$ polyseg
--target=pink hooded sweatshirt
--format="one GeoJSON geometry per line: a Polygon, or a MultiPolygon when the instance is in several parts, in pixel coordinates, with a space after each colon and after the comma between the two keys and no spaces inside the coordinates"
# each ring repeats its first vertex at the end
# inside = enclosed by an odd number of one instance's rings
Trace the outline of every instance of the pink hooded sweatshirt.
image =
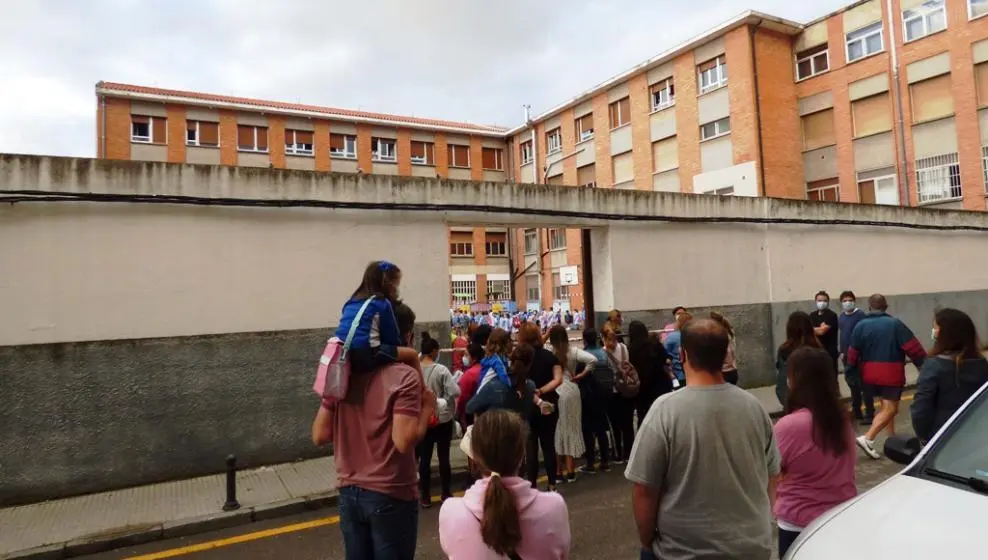
{"type": "MultiPolygon", "coordinates": [[[[570,557],[571,537],[567,507],[562,497],[558,493],[543,492],[533,489],[527,480],[517,477],[503,477],[502,482],[514,496],[519,509],[522,539],[517,551],[518,556],[526,560],[564,560],[570,557]]],[[[451,560],[501,560],[506,557],[497,554],[484,543],[480,531],[480,521],[483,517],[483,505],[489,479],[484,477],[467,490],[462,498],[452,498],[445,501],[441,508],[439,518],[439,532],[442,549],[451,560]]]]}

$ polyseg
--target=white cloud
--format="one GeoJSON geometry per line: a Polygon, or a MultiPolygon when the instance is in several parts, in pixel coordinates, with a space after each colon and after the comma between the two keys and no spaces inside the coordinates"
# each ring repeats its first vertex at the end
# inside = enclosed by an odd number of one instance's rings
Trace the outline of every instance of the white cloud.
{"type": "Polygon", "coordinates": [[[0,40],[0,151],[92,156],[95,151],[95,82],[104,80],[510,126],[520,123],[522,104],[531,104],[537,114],[636,64],[749,8],[805,22],[841,6],[841,0],[800,3],[783,0],[694,0],[686,2],[523,0],[377,0],[373,2],[308,2],[304,0],[172,0],[163,3],[128,0],[34,0],[27,2],[3,1],[0,40]]]}

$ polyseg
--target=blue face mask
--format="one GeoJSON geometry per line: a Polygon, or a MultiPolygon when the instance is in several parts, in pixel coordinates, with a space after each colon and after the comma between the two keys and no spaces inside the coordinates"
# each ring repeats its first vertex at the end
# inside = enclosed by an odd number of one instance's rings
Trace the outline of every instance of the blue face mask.
{"type": "Polygon", "coordinates": [[[828,302],[826,301],[816,301],[816,306],[818,310],[823,310],[827,308],[828,306],[828,302]]]}
{"type": "Polygon", "coordinates": [[[848,312],[854,310],[855,308],[855,302],[850,300],[846,301],[844,301],[841,303],[843,310],[848,312]]]}

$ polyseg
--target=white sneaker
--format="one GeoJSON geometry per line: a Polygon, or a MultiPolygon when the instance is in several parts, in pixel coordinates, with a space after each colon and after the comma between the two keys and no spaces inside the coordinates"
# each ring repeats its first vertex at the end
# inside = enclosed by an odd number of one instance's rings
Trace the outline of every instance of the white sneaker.
{"type": "Polygon", "coordinates": [[[856,438],[856,442],[859,448],[867,455],[872,459],[876,460],[880,459],[880,455],[874,448],[874,443],[866,438],[867,437],[863,435],[856,438]]]}

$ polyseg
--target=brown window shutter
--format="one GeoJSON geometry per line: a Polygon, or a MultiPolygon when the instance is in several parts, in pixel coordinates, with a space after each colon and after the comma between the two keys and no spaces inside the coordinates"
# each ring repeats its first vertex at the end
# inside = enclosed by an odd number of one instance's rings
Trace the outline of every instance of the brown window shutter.
{"type": "Polygon", "coordinates": [[[596,181],[595,170],[595,165],[593,164],[592,164],[577,168],[578,177],[577,178],[577,184],[582,186],[596,181]]]}
{"type": "Polygon", "coordinates": [[[330,134],[330,148],[336,150],[343,150],[345,147],[345,140],[344,135],[338,134],[330,134]]]}
{"type": "Polygon", "coordinates": [[[254,126],[238,125],[238,147],[241,149],[254,149],[254,126]]]}
{"type": "Polygon", "coordinates": [[[988,106],[988,63],[982,63],[975,66],[976,84],[978,104],[981,107],[988,106]]]}
{"type": "Polygon", "coordinates": [[[167,136],[167,119],[159,117],[153,117],[152,143],[165,144],[167,136]]]}
{"type": "Polygon", "coordinates": [[[455,157],[455,145],[451,144],[447,144],[447,162],[449,166],[456,166],[455,157]]]}
{"type": "Polygon", "coordinates": [[[187,130],[192,131],[196,130],[197,121],[187,120],[187,130]]]}
{"type": "Polygon", "coordinates": [[[257,148],[260,150],[266,150],[268,147],[268,140],[267,136],[268,130],[266,127],[257,127],[257,148]]]}
{"type": "Polygon", "coordinates": [[[715,58],[702,63],[698,67],[698,71],[701,72],[712,69],[717,66],[718,58],[715,58]]]}
{"type": "Polygon", "coordinates": [[[833,113],[833,109],[816,112],[802,117],[802,125],[804,150],[810,150],[825,146],[836,144],[836,139],[833,113]]]}
{"type": "Polygon", "coordinates": [[[425,143],[420,141],[411,141],[410,151],[411,157],[425,158],[425,143]]]}
{"type": "Polygon", "coordinates": [[[910,93],[913,117],[913,122],[920,122],[948,116],[954,114],[954,102],[951,87],[950,74],[940,76],[915,83],[910,86],[910,93]]]}
{"type": "Polygon", "coordinates": [[[206,122],[199,122],[199,141],[200,145],[218,146],[219,142],[219,136],[218,123],[206,122]]]}
{"type": "Polygon", "coordinates": [[[886,92],[877,95],[852,102],[852,118],[855,137],[859,137],[891,130],[892,126],[889,96],[886,92]]]}
{"type": "Polygon", "coordinates": [[[313,144],[313,132],[309,131],[295,131],[295,142],[301,144],[313,144]]]}
{"type": "Polygon", "coordinates": [[[150,118],[146,116],[138,115],[132,115],[131,117],[132,123],[145,124],[150,122],[150,118]]]}
{"type": "Polygon", "coordinates": [[[484,147],[482,153],[482,160],[484,169],[496,169],[496,156],[495,149],[484,147]]]}
{"type": "Polygon", "coordinates": [[[858,183],[859,191],[859,202],[866,204],[875,204],[876,200],[875,195],[875,185],[873,180],[869,180],[858,183]]]}
{"type": "Polygon", "coordinates": [[[627,97],[619,102],[621,110],[621,124],[625,124],[630,122],[630,98],[627,97]]]}
{"type": "Polygon", "coordinates": [[[616,128],[618,125],[618,114],[617,103],[613,103],[609,105],[609,122],[610,128],[616,128]]]}

